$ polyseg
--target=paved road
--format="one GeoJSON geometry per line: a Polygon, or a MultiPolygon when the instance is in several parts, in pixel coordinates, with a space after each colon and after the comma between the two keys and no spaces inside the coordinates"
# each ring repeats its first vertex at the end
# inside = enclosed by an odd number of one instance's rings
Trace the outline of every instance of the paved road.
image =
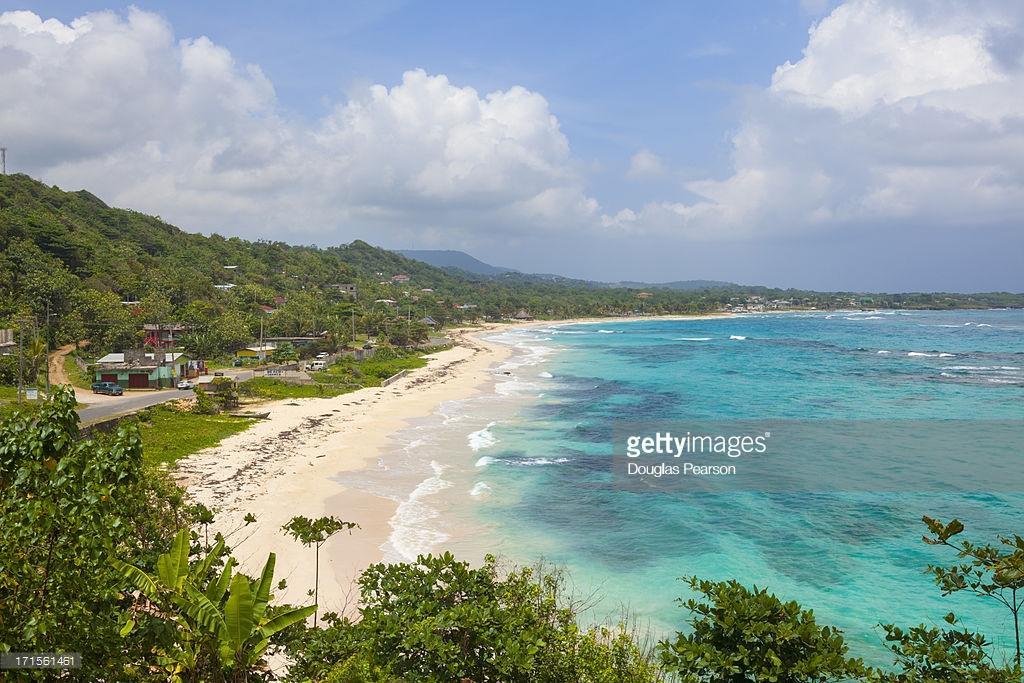
{"type": "MultiPolygon", "coordinates": [[[[190,397],[193,393],[187,390],[167,389],[136,392],[128,391],[120,397],[92,394],[85,390],[77,389],[76,394],[80,402],[89,404],[77,411],[83,424],[114,416],[136,412],[145,408],[173,400],[190,397]]],[[[244,381],[254,376],[253,370],[225,369],[225,376],[231,377],[238,381],[244,381]]],[[[203,382],[211,380],[213,375],[198,378],[192,381],[203,382]]]]}
{"type": "Polygon", "coordinates": [[[163,403],[172,400],[184,398],[190,396],[192,392],[188,391],[172,389],[165,389],[157,391],[133,392],[126,392],[122,397],[112,397],[117,400],[112,400],[94,403],[79,409],[78,413],[82,422],[87,423],[122,414],[135,412],[144,408],[163,403]]]}

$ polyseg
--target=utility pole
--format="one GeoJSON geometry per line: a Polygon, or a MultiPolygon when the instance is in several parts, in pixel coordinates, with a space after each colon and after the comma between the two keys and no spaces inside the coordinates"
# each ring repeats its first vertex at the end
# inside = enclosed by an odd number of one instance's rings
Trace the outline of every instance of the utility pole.
{"type": "Polygon", "coordinates": [[[2,174],[6,176],[6,157],[7,147],[0,147],[0,166],[2,166],[2,174]]]}
{"type": "Polygon", "coordinates": [[[46,394],[48,400],[51,392],[50,376],[49,354],[50,328],[50,303],[47,299],[46,306],[46,318],[45,341],[45,348],[46,352],[45,356],[46,368],[46,394]]]}
{"type": "Polygon", "coordinates": [[[24,391],[24,362],[23,335],[24,321],[21,319],[18,320],[19,344],[19,360],[18,383],[18,403],[21,404],[24,391]]]}

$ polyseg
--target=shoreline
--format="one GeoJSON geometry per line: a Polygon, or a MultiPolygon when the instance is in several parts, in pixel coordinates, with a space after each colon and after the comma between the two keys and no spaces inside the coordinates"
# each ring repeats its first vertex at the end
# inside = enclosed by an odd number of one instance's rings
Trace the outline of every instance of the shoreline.
{"type": "MultiPolygon", "coordinates": [[[[358,602],[357,577],[368,565],[385,560],[383,547],[389,543],[400,500],[346,486],[337,481],[337,475],[365,470],[389,450],[391,436],[436,413],[443,403],[477,397],[497,381],[493,370],[515,354],[515,347],[481,339],[490,334],[545,326],[667,320],[703,320],[734,316],[730,313],[687,316],[645,316],[491,323],[476,327],[451,329],[452,348],[427,356],[428,364],[386,387],[369,387],[331,398],[289,399],[264,404],[261,409],[270,411],[269,418],[179,462],[172,476],[187,489],[190,500],[215,510],[213,529],[224,534],[243,570],[257,572],[271,551],[277,555],[277,577],[287,581],[286,589],[277,592],[279,599],[298,604],[309,601],[306,591],[313,589],[315,569],[314,552],[288,537],[280,528],[296,514],[313,518],[330,515],[359,524],[359,528],[330,539],[320,553],[320,610],[352,614],[358,602]],[[258,521],[247,525],[244,516],[252,512],[258,521]]],[[[410,492],[395,492],[404,498],[410,492]]]]}

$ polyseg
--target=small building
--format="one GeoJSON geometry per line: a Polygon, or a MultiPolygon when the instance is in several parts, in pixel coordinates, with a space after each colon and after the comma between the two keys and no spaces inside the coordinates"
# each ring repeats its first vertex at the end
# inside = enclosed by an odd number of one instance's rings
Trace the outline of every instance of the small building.
{"type": "Polygon", "coordinates": [[[296,348],[300,348],[308,346],[322,340],[326,336],[325,332],[318,335],[292,336],[275,336],[265,337],[265,343],[273,347],[286,343],[290,344],[296,348]]]}
{"type": "Polygon", "coordinates": [[[181,337],[187,332],[188,328],[186,325],[175,323],[148,323],[143,325],[144,337],[144,345],[151,347],[157,350],[163,350],[175,348],[178,344],[181,337]]]}
{"type": "Polygon", "coordinates": [[[407,274],[396,274],[391,277],[391,281],[395,283],[403,282],[407,282],[412,278],[407,274]]]}
{"type": "Polygon", "coordinates": [[[13,329],[0,329],[0,355],[5,355],[13,352],[16,346],[16,343],[13,329]]]}
{"type": "Polygon", "coordinates": [[[523,309],[520,309],[513,317],[514,320],[525,321],[530,321],[534,319],[533,316],[523,309]]]}
{"type": "Polygon", "coordinates": [[[420,322],[432,328],[437,326],[438,322],[429,316],[420,319],[420,322]]]}
{"type": "Polygon", "coordinates": [[[229,290],[235,287],[236,285],[232,283],[225,284],[215,284],[214,287],[221,290],[229,290]]]}
{"type": "Polygon", "coordinates": [[[272,314],[276,313],[277,309],[271,306],[264,304],[259,304],[258,307],[263,313],[268,314],[272,314]]]}
{"type": "Polygon", "coordinates": [[[351,283],[337,283],[335,284],[328,284],[327,288],[334,292],[347,295],[355,299],[357,292],[356,285],[351,283]]]}
{"type": "Polygon", "coordinates": [[[94,381],[114,382],[125,388],[151,389],[173,387],[180,378],[197,376],[206,370],[201,361],[192,361],[184,353],[167,353],[159,351],[152,353],[146,353],[140,349],[118,353],[110,353],[97,360],[94,366],[94,381]]]}
{"type": "Polygon", "coordinates": [[[249,359],[264,360],[276,350],[276,344],[270,343],[264,343],[262,346],[258,345],[245,347],[236,351],[235,354],[236,358],[249,359]]]}

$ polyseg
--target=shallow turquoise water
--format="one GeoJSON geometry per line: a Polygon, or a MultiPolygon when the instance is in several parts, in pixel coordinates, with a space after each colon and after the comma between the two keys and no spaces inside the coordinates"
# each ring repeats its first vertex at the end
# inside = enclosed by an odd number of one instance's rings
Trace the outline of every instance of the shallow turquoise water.
{"type": "MultiPolygon", "coordinates": [[[[995,533],[1024,533],[1021,514],[1022,493],[679,493],[623,491],[608,475],[607,462],[613,425],[632,420],[727,419],[1024,419],[1024,311],[782,314],[699,321],[651,321],[550,327],[516,332],[504,340],[526,347],[554,351],[541,362],[514,370],[529,391],[517,410],[498,419],[472,457],[488,457],[475,476],[489,491],[473,503],[473,512],[491,531],[501,552],[526,563],[540,556],[568,567],[581,593],[598,587],[604,599],[590,614],[596,621],[615,617],[623,606],[659,632],[682,627],[687,614],[673,602],[685,593],[677,576],[690,575],[756,584],[814,609],[820,620],[842,627],[856,652],[874,662],[886,661],[877,624],[937,622],[951,610],[1004,646],[1012,637],[1012,623],[998,607],[976,598],[942,597],[924,572],[928,563],[951,559],[948,553],[923,545],[921,515],[961,518],[974,538],[994,540],[995,533]]],[[[1024,452],[1008,453],[1007,468],[1024,469],[1024,452]]]]}

